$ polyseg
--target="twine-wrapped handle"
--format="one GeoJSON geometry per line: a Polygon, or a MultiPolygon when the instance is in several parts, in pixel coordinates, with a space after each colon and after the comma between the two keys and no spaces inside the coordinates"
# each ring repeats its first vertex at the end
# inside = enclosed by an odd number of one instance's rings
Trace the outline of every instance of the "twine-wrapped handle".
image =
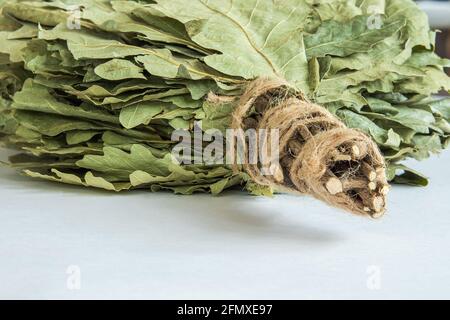
{"type": "Polygon", "coordinates": [[[384,159],[377,145],[369,136],[358,130],[348,128],[338,119],[323,107],[310,102],[301,94],[292,89],[287,83],[281,80],[258,79],[248,85],[233,115],[232,128],[245,130],[250,129],[262,130],[278,129],[279,135],[280,168],[273,170],[273,175],[262,174],[262,163],[254,164],[244,163],[243,168],[256,183],[270,186],[278,190],[309,194],[332,205],[357,214],[368,215],[375,218],[381,217],[385,213],[386,198],[389,188],[386,176],[384,159]]]}

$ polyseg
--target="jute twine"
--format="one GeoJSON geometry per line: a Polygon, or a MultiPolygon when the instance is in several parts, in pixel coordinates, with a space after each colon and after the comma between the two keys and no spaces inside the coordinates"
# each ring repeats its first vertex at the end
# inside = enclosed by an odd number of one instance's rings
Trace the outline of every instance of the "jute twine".
{"type": "MultiPolygon", "coordinates": [[[[369,136],[358,130],[348,128],[338,119],[323,107],[309,101],[302,94],[295,91],[283,80],[258,79],[249,84],[245,92],[240,98],[233,114],[232,128],[246,130],[253,128],[257,130],[264,129],[279,129],[279,149],[280,159],[279,166],[272,166],[270,175],[262,171],[263,164],[250,164],[246,162],[240,167],[257,183],[271,187],[278,191],[309,194],[331,205],[351,212],[376,218],[382,216],[385,211],[386,197],[389,187],[386,176],[384,159],[377,146],[369,136]]],[[[246,152],[248,152],[248,142],[245,136],[241,136],[246,152]]],[[[262,141],[269,145],[270,133],[262,141]]]]}

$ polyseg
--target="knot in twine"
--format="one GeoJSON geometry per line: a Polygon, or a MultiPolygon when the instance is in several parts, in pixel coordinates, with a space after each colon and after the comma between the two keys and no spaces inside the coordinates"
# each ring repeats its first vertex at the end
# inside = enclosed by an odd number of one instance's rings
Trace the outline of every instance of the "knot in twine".
{"type": "MultiPolygon", "coordinates": [[[[232,129],[237,129],[242,132],[249,129],[265,130],[264,140],[260,143],[270,148],[271,129],[278,129],[279,141],[279,164],[272,165],[270,176],[263,169],[264,163],[251,164],[247,160],[242,166],[244,171],[258,184],[269,186],[278,191],[296,193],[309,194],[331,205],[357,214],[368,215],[375,218],[382,216],[385,211],[386,196],[389,190],[385,169],[385,161],[378,147],[371,138],[359,130],[347,128],[342,122],[323,107],[311,102],[302,94],[293,89],[287,82],[280,80],[258,79],[249,84],[245,92],[240,98],[232,119],[232,129]]],[[[249,154],[248,138],[241,136],[245,151],[249,154]]]]}

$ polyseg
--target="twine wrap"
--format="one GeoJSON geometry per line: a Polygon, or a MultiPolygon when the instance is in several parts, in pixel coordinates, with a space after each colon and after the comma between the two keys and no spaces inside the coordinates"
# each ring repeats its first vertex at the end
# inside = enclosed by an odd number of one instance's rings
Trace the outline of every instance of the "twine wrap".
{"type": "MultiPolygon", "coordinates": [[[[348,128],[338,119],[323,107],[310,102],[300,93],[295,91],[283,80],[258,79],[251,83],[241,97],[233,114],[232,128],[246,130],[252,128],[257,130],[264,129],[279,129],[279,138],[280,166],[272,169],[272,175],[261,174],[262,163],[251,164],[247,162],[242,165],[243,170],[257,183],[271,187],[278,191],[309,194],[331,205],[357,214],[366,215],[376,218],[381,217],[385,211],[386,197],[389,187],[386,176],[384,159],[378,147],[369,136],[358,130],[348,128]]],[[[248,149],[246,137],[242,136],[246,153],[248,149]]],[[[269,144],[270,134],[263,143],[269,144]]]]}

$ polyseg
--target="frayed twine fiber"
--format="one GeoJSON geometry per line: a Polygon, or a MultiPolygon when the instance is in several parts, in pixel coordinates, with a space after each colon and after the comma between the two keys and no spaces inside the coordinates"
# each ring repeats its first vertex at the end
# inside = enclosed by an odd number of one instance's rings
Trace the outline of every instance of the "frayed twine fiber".
{"type": "MultiPolygon", "coordinates": [[[[378,147],[369,136],[358,130],[348,128],[338,119],[323,107],[310,102],[300,93],[291,88],[288,83],[282,80],[258,79],[249,84],[245,92],[241,97],[233,114],[232,129],[279,129],[280,168],[271,168],[273,175],[265,175],[261,173],[262,164],[254,164],[244,163],[243,168],[250,178],[259,184],[269,186],[277,190],[311,195],[331,205],[357,214],[366,215],[376,218],[380,217],[385,213],[386,196],[390,188],[386,178],[385,163],[378,147]]],[[[269,144],[270,134],[264,140],[269,144]]],[[[245,152],[249,149],[244,140],[245,152]]]]}

